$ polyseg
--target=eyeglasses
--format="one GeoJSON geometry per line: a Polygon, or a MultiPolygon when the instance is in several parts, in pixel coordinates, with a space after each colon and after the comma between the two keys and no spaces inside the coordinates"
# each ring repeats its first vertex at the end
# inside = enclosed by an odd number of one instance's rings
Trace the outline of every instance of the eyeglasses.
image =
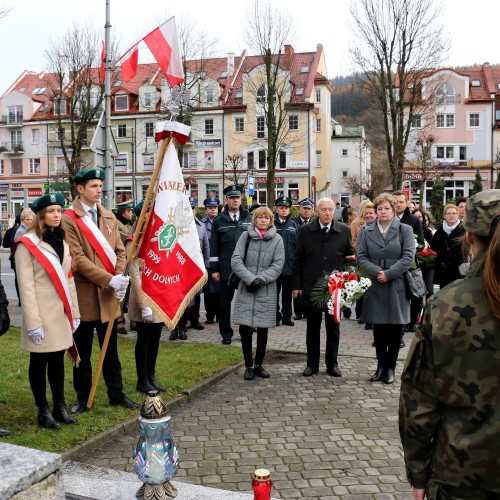
{"type": "Polygon", "coordinates": [[[256,219],[265,219],[270,220],[270,217],[268,216],[260,215],[262,216],[257,216],[256,219]]]}

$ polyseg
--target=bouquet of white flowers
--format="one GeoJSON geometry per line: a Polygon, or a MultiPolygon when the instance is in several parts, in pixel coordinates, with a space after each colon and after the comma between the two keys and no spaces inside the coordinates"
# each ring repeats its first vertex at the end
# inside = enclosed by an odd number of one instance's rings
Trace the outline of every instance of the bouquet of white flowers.
{"type": "Polygon", "coordinates": [[[335,322],[340,323],[342,308],[347,308],[365,295],[372,283],[369,278],[360,276],[352,266],[346,271],[335,271],[319,280],[313,289],[310,297],[317,307],[322,308],[326,308],[328,313],[333,315],[335,322]]]}

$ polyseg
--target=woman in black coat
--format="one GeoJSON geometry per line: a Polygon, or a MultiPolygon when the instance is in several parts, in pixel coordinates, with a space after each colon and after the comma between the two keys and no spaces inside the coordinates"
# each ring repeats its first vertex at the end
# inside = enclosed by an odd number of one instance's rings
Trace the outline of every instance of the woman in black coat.
{"type": "Polygon", "coordinates": [[[453,204],[447,204],[443,210],[444,219],[442,223],[435,233],[431,242],[431,249],[438,253],[435,263],[434,284],[439,285],[441,289],[455,280],[463,277],[464,273],[460,272],[459,268],[464,262],[464,258],[462,250],[462,241],[465,231],[458,217],[458,207],[453,204]]]}

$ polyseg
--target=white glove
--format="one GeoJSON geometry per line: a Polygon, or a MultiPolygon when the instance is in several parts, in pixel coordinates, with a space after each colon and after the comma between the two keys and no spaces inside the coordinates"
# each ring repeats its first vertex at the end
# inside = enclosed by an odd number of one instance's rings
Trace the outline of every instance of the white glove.
{"type": "Polygon", "coordinates": [[[114,290],[115,295],[117,299],[121,302],[124,300],[126,293],[126,287],[123,289],[114,290]]]}
{"type": "Polygon", "coordinates": [[[141,309],[141,312],[142,318],[145,323],[149,323],[152,322],[153,318],[153,316],[152,309],[149,307],[145,307],[141,309]]]}
{"type": "Polygon", "coordinates": [[[79,326],[81,321],[80,318],[73,318],[73,330],[75,331],[79,326]]]}
{"type": "Polygon", "coordinates": [[[122,275],[116,275],[111,278],[111,279],[108,285],[108,287],[112,287],[113,288],[117,291],[122,290],[122,289],[126,291],[127,288],[129,283],[130,279],[128,276],[126,277],[122,275]]]}
{"type": "Polygon", "coordinates": [[[43,327],[41,327],[28,331],[28,335],[31,339],[33,343],[37,345],[41,345],[44,338],[44,334],[43,327]]]}

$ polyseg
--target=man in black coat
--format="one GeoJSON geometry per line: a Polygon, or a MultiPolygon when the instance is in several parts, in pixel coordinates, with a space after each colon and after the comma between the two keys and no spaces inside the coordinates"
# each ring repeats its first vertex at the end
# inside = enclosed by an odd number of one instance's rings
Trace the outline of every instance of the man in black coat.
{"type": "Polygon", "coordinates": [[[252,218],[248,211],[241,209],[241,197],[243,190],[242,186],[232,185],[224,189],[226,204],[223,210],[213,221],[210,239],[210,270],[212,278],[216,281],[220,281],[219,320],[219,328],[223,344],[231,344],[231,339],[233,335],[230,318],[231,312],[231,304],[234,294],[234,290],[228,286],[228,278],[232,271],[231,264],[231,258],[238,240],[242,233],[247,230],[252,218]]]}
{"type": "MultiPolygon", "coordinates": [[[[0,336],[7,332],[10,326],[10,318],[8,312],[8,301],[4,289],[3,285],[0,280],[0,336]]],[[[10,431],[0,428],[0,437],[8,435],[10,431]]]]}
{"type": "Polygon", "coordinates": [[[326,339],[325,360],[328,375],[341,377],[337,360],[340,330],[339,324],[335,323],[333,316],[325,311],[317,309],[310,304],[310,294],[315,284],[319,279],[335,270],[342,270],[345,258],[354,254],[351,239],[351,230],[346,224],[333,220],[335,206],[332,200],[328,198],[319,199],[317,208],[318,218],[310,223],[301,226],[294,258],[293,277],[293,294],[296,299],[300,294],[308,301],[306,342],[307,348],[307,366],[302,375],[307,377],[319,372],[320,348],[320,332],[323,313],[325,313],[326,339]]]}
{"type": "MultiPolygon", "coordinates": [[[[416,215],[411,214],[406,194],[402,191],[395,191],[393,195],[396,202],[396,214],[402,223],[406,224],[412,227],[414,235],[419,246],[423,247],[425,244],[425,239],[423,229],[419,219],[416,215]]],[[[416,331],[416,325],[418,318],[423,306],[423,298],[418,299],[412,299],[410,304],[411,308],[410,319],[410,323],[403,327],[402,335],[404,335],[405,331],[414,332],[416,331]]],[[[401,341],[401,347],[405,346],[403,339],[401,341]]]]}
{"type": "Polygon", "coordinates": [[[285,251],[285,261],[283,269],[277,281],[277,313],[276,320],[278,327],[281,320],[283,325],[293,326],[292,315],[292,287],[293,259],[297,242],[299,226],[295,221],[290,218],[290,208],[292,204],[292,200],[288,197],[283,196],[276,199],[275,204],[275,214],[274,221],[277,232],[283,240],[285,251]],[[280,294],[281,296],[281,312],[280,309],[280,294]]]}

